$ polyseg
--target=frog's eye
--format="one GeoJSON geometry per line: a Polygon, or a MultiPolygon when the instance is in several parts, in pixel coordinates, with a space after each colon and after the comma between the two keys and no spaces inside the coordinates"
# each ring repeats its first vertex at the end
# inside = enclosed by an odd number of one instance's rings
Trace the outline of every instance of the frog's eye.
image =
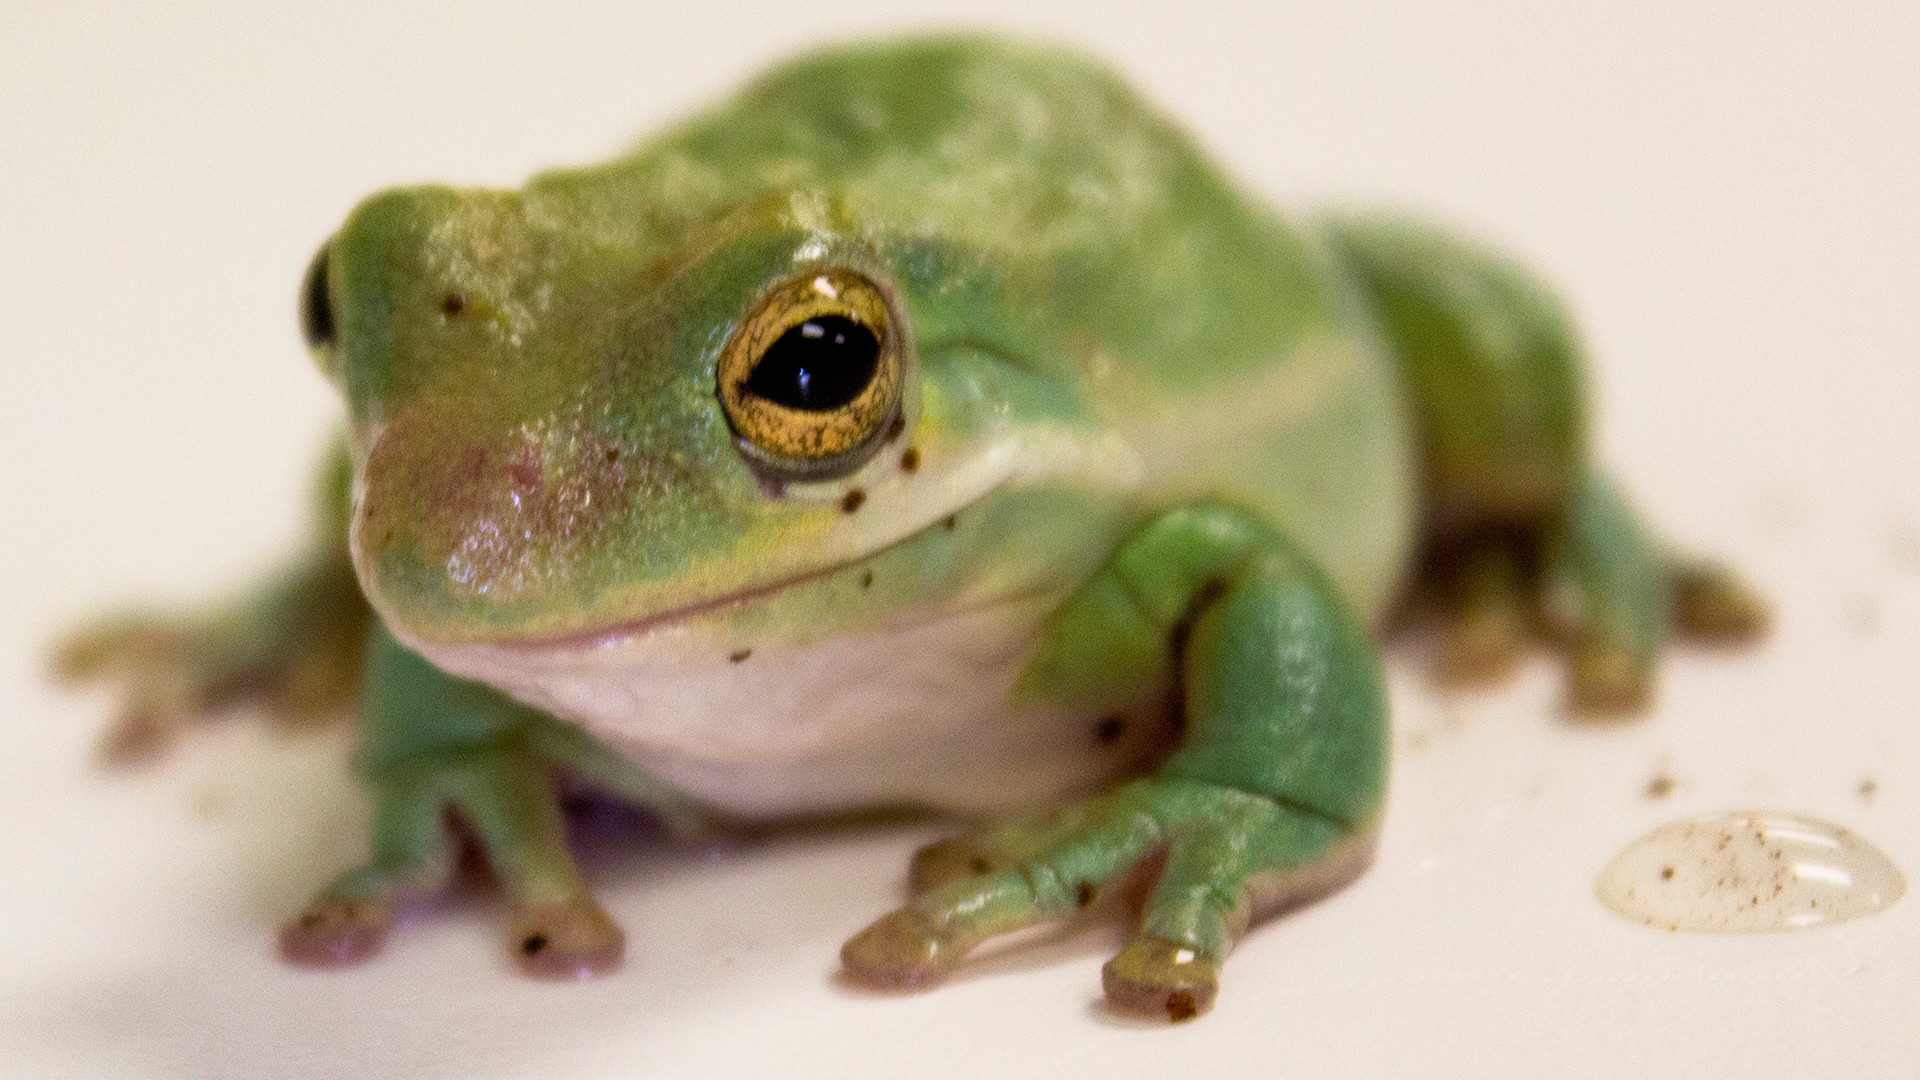
{"type": "Polygon", "coordinates": [[[719,362],[718,396],[740,449],[757,464],[794,479],[817,479],[848,473],[872,455],[898,411],[902,386],[901,353],[885,297],[869,279],[849,271],[829,270],[779,285],[765,296],[728,342],[719,362]]]}
{"type": "Polygon", "coordinates": [[[303,337],[307,345],[321,361],[323,367],[329,367],[330,351],[336,340],[336,322],[329,289],[330,243],[321,247],[309,265],[302,282],[300,294],[300,320],[303,337]]]}
{"type": "Polygon", "coordinates": [[[316,348],[332,344],[335,334],[334,318],[328,287],[329,244],[321,247],[312,260],[305,274],[301,290],[300,316],[303,335],[309,347],[316,348]]]}

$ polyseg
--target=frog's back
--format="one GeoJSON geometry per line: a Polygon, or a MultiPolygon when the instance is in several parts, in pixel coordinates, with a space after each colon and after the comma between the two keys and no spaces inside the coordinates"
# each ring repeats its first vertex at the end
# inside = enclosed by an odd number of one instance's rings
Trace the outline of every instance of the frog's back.
{"type": "Polygon", "coordinates": [[[623,176],[606,200],[607,220],[651,231],[658,246],[772,192],[819,192],[893,265],[923,355],[956,345],[987,351],[1075,390],[1085,409],[1132,446],[1141,465],[1126,503],[1137,513],[1194,497],[1224,497],[1264,511],[1318,558],[1365,619],[1378,615],[1404,568],[1413,528],[1413,462],[1397,376],[1346,276],[1315,237],[1243,194],[1203,149],[1110,69],[1071,51],[992,38],[940,37],[829,50],[777,67],[721,107],[646,143],[612,168],[623,176]]]}

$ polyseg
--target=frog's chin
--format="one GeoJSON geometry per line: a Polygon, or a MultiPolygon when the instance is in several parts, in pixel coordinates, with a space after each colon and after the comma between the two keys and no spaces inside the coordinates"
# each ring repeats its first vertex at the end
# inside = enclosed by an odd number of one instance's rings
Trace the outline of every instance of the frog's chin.
{"type": "Polygon", "coordinates": [[[609,645],[535,650],[409,642],[436,664],[578,726],[648,776],[713,805],[745,815],[778,815],[865,806],[931,805],[972,812],[1052,800],[1104,776],[1125,759],[1122,751],[1089,753],[1088,716],[1061,723],[1061,706],[1014,702],[1013,687],[1058,596],[1034,596],[958,611],[920,612],[924,619],[805,640],[766,637],[730,653],[712,647],[724,640],[724,621],[694,617],[609,645]]]}

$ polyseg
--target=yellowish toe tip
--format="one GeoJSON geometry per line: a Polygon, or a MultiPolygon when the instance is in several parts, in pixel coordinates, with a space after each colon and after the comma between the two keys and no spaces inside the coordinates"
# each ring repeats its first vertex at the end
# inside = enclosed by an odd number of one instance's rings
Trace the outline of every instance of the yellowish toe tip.
{"type": "Polygon", "coordinates": [[[1211,1009],[1218,992],[1218,965],[1192,949],[1164,939],[1146,938],[1135,941],[1102,968],[1103,987],[1108,1001],[1115,1009],[1139,1016],[1179,1022],[1195,1018],[1211,1009]]]}
{"type": "Polygon", "coordinates": [[[923,893],[953,882],[987,872],[992,868],[991,864],[975,847],[971,841],[962,836],[940,841],[922,848],[913,857],[909,870],[909,889],[916,894],[923,893]]]}
{"type": "Polygon", "coordinates": [[[909,909],[901,909],[884,916],[846,942],[840,953],[845,974],[855,982],[873,989],[908,990],[924,987],[939,981],[959,962],[960,951],[945,944],[926,931],[909,909]]]}
{"type": "Polygon", "coordinates": [[[1771,629],[1773,618],[1771,606],[1731,571],[1722,566],[1708,565],[1681,572],[1675,583],[1674,594],[1676,628],[1682,636],[1703,644],[1736,647],[1754,644],[1767,636],[1771,629]]]}
{"type": "Polygon", "coordinates": [[[318,968],[335,968],[351,966],[364,962],[379,951],[393,928],[394,912],[389,904],[378,900],[332,896],[323,896],[281,929],[278,942],[280,955],[287,961],[298,966],[318,968]]]}
{"type": "Polygon", "coordinates": [[[1595,720],[1624,719],[1644,712],[1653,704],[1654,684],[1652,672],[1642,663],[1626,653],[1609,649],[1590,649],[1578,651],[1570,665],[1569,707],[1580,719],[1595,720]]]}
{"type": "Polygon", "coordinates": [[[512,939],[516,961],[524,973],[537,978],[556,980],[584,980],[610,973],[623,963],[625,939],[622,929],[590,900],[527,908],[516,915],[512,939]]]}

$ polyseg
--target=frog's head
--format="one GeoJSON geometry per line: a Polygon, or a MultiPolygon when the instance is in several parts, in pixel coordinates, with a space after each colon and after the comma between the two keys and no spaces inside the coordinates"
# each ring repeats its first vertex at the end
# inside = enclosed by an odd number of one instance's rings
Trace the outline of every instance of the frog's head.
{"type": "Polygon", "coordinates": [[[980,492],[992,447],[940,418],[928,399],[896,276],[823,198],[791,193],[762,197],[690,221],[639,228],[593,198],[546,196],[538,182],[523,193],[412,187],[376,195],[360,205],[316,257],[304,294],[304,329],[317,359],[348,401],[356,471],[350,547],[364,590],[389,624],[414,641],[465,644],[590,640],[742,600],[843,568],[932,525],[980,492]]]}

